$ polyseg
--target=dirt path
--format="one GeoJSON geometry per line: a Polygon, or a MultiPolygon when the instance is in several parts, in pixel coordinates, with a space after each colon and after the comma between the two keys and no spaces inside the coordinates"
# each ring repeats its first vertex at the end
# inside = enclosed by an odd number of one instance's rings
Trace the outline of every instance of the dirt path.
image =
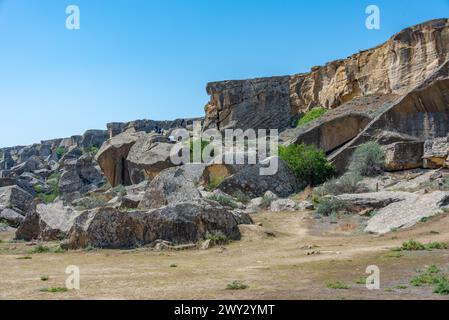
{"type": "Polygon", "coordinates": [[[243,239],[227,246],[206,250],[170,251],[156,252],[145,249],[127,251],[107,250],[33,254],[31,259],[17,259],[28,255],[30,247],[23,243],[10,243],[11,233],[0,233],[0,284],[0,298],[56,299],[277,299],[440,299],[444,297],[433,294],[431,288],[422,287],[418,288],[408,285],[411,278],[417,274],[415,269],[422,269],[426,265],[434,264],[446,268],[449,261],[449,250],[407,252],[398,258],[388,257],[389,249],[413,238],[423,242],[442,241],[449,243],[449,216],[438,217],[411,230],[392,233],[381,237],[372,235],[344,235],[340,232],[334,232],[332,228],[340,230],[340,225],[325,229],[313,228],[318,223],[307,213],[261,213],[253,216],[254,220],[263,226],[242,226],[243,239]],[[65,268],[69,265],[78,265],[81,272],[81,290],[59,293],[44,293],[39,290],[44,287],[63,287],[66,279],[65,268]],[[378,265],[381,271],[381,290],[370,291],[363,285],[354,283],[358,278],[366,276],[365,270],[368,265],[378,265]],[[326,288],[326,281],[342,281],[352,287],[347,290],[335,290],[326,288]],[[241,281],[248,285],[249,289],[236,291],[226,290],[227,285],[236,280],[241,281]],[[394,289],[398,285],[407,285],[406,289],[394,289]],[[49,276],[49,281],[41,281],[41,276],[49,276]]]}

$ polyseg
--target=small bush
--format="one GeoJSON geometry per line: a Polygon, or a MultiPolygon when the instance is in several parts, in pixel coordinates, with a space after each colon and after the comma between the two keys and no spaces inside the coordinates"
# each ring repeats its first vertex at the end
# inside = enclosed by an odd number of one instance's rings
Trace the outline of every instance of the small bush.
{"type": "Polygon", "coordinates": [[[232,283],[228,284],[226,289],[229,290],[243,290],[248,288],[249,286],[240,281],[233,281],[232,283]]]}
{"type": "Polygon", "coordinates": [[[87,197],[80,199],[81,200],[77,202],[77,204],[76,208],[80,210],[87,210],[96,208],[101,207],[107,204],[107,200],[94,196],[90,196],[92,197],[87,197]]]}
{"type": "Polygon", "coordinates": [[[214,191],[223,181],[224,179],[225,178],[220,176],[216,176],[211,178],[206,188],[206,190],[210,191],[214,191]]]}
{"type": "Polygon", "coordinates": [[[432,242],[430,243],[425,245],[426,249],[429,250],[441,250],[448,249],[448,245],[446,243],[438,242],[432,242]]]}
{"type": "Polygon", "coordinates": [[[320,188],[319,192],[324,195],[338,195],[350,193],[355,193],[357,190],[358,183],[362,180],[362,176],[357,173],[353,172],[348,172],[339,178],[335,178],[328,181],[324,183],[322,187],[320,188]]]}
{"type": "Polygon", "coordinates": [[[52,293],[56,293],[67,292],[68,290],[67,288],[63,287],[52,287],[48,288],[44,288],[40,289],[41,292],[52,293]]]}
{"type": "Polygon", "coordinates": [[[327,112],[328,110],[324,108],[319,107],[315,107],[306,113],[298,120],[296,127],[299,128],[319,118],[327,112]]]}
{"type": "Polygon", "coordinates": [[[368,142],[368,143],[361,145],[356,149],[354,153],[351,161],[349,165],[348,170],[350,172],[356,173],[360,175],[369,177],[378,175],[383,171],[385,159],[385,154],[382,148],[378,143],[374,142],[368,142]]]}
{"type": "Polygon", "coordinates": [[[435,287],[433,292],[437,294],[444,295],[449,295],[449,282],[447,278],[445,277],[440,277],[435,287]]]}
{"type": "MultiPolygon", "coordinates": [[[[190,139],[189,141],[190,157],[190,162],[193,163],[194,161],[194,145],[199,144],[200,144],[201,154],[200,160],[202,161],[203,159],[203,152],[206,147],[210,144],[210,142],[206,140],[198,140],[200,139],[194,140],[190,139]]],[[[213,156],[213,155],[214,154],[210,155],[213,156]]]]}
{"type": "Polygon", "coordinates": [[[62,147],[58,147],[55,151],[56,154],[59,160],[60,159],[65,155],[63,154],[66,154],[68,150],[66,148],[62,147]]]}
{"type": "Polygon", "coordinates": [[[59,193],[58,192],[54,192],[50,194],[41,193],[37,194],[37,197],[41,200],[46,204],[48,204],[54,202],[59,195],[59,193]]]}
{"type": "Polygon", "coordinates": [[[336,198],[326,198],[319,203],[317,207],[316,214],[323,216],[330,216],[346,208],[346,206],[345,202],[336,198]]]}
{"type": "Polygon", "coordinates": [[[348,285],[340,281],[335,281],[337,282],[327,282],[326,285],[327,288],[339,290],[341,289],[345,290],[351,288],[348,285]]]}
{"type": "Polygon", "coordinates": [[[86,154],[90,154],[94,156],[98,153],[99,149],[97,146],[90,146],[92,147],[83,150],[84,153],[86,154]]]}
{"type": "Polygon", "coordinates": [[[210,196],[209,195],[208,199],[220,203],[220,205],[227,207],[230,207],[234,209],[238,207],[237,206],[234,201],[230,198],[222,195],[218,195],[215,194],[210,196]]]}
{"type": "Polygon", "coordinates": [[[213,245],[224,245],[229,243],[230,241],[228,237],[220,231],[213,231],[211,232],[207,232],[207,233],[204,239],[206,240],[210,240],[211,241],[213,245]]]}
{"type": "Polygon", "coordinates": [[[362,277],[358,278],[355,282],[357,284],[361,285],[365,285],[367,281],[367,277],[362,277]]]}
{"type": "Polygon", "coordinates": [[[29,251],[29,254],[47,253],[51,251],[52,250],[48,247],[43,245],[39,245],[33,248],[33,249],[29,251]]]}
{"type": "Polygon", "coordinates": [[[421,251],[426,249],[424,245],[425,244],[423,244],[413,239],[403,243],[401,247],[401,250],[408,251],[421,251]]]}
{"type": "Polygon", "coordinates": [[[279,147],[279,155],[282,160],[284,160],[297,177],[301,181],[309,185],[315,186],[324,182],[335,174],[335,167],[329,163],[323,151],[319,150],[313,146],[310,146],[303,144],[298,145],[292,144],[286,147],[282,146],[279,147]]]}
{"type": "Polygon", "coordinates": [[[242,192],[237,192],[237,193],[233,195],[236,199],[239,202],[244,204],[248,204],[251,200],[251,198],[247,195],[242,192]]]}
{"type": "Polygon", "coordinates": [[[408,288],[406,285],[404,285],[398,284],[400,285],[396,285],[395,288],[399,290],[404,290],[408,288]]]}

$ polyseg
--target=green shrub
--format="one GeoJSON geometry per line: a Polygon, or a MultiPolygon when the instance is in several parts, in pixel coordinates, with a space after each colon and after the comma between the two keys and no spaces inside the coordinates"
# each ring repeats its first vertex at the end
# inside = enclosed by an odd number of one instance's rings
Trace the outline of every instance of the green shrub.
{"type": "Polygon", "coordinates": [[[383,171],[385,160],[385,154],[382,148],[378,143],[374,142],[369,142],[359,146],[355,151],[352,158],[348,168],[348,171],[358,174],[362,176],[368,176],[368,177],[377,175],[383,171]]]}
{"type": "Polygon", "coordinates": [[[59,192],[54,192],[50,194],[41,193],[37,194],[37,197],[42,200],[45,204],[48,204],[54,202],[59,195],[59,192]]]}
{"type": "Polygon", "coordinates": [[[301,181],[313,186],[320,184],[324,182],[335,174],[335,167],[329,163],[324,152],[313,146],[302,144],[298,145],[292,144],[286,147],[282,146],[279,147],[279,157],[286,162],[289,167],[299,179],[301,181]]]}
{"type": "Polygon", "coordinates": [[[86,154],[86,153],[90,154],[94,156],[98,153],[99,149],[97,146],[91,146],[90,148],[84,149],[83,150],[84,153],[86,154]]]}
{"type": "Polygon", "coordinates": [[[446,243],[438,242],[430,242],[430,243],[425,245],[426,249],[429,250],[441,250],[448,249],[448,245],[446,243]]]}
{"type": "Polygon", "coordinates": [[[445,277],[440,277],[439,280],[436,285],[433,292],[437,294],[444,295],[449,295],[449,280],[445,277]]]}
{"type": "Polygon", "coordinates": [[[195,140],[191,139],[189,140],[190,158],[190,162],[194,163],[194,153],[193,155],[194,149],[194,145],[201,144],[200,149],[201,147],[201,162],[203,159],[203,153],[204,149],[211,143],[209,141],[201,139],[201,140],[199,139],[195,140]]]}
{"type": "Polygon", "coordinates": [[[418,241],[412,239],[408,241],[403,243],[401,247],[401,250],[408,251],[421,251],[426,249],[424,245],[418,241]]]}
{"type": "Polygon", "coordinates": [[[296,127],[299,128],[319,118],[327,112],[328,110],[324,108],[319,107],[315,107],[306,113],[298,120],[297,125],[296,127]]]}
{"type": "Polygon", "coordinates": [[[223,206],[228,207],[235,209],[237,208],[237,206],[234,201],[230,198],[223,195],[218,195],[214,194],[212,195],[207,197],[207,199],[218,202],[219,203],[223,206]]]}
{"type": "Polygon", "coordinates": [[[219,231],[214,231],[210,232],[207,232],[205,238],[203,239],[208,240],[210,240],[211,241],[213,245],[224,245],[229,243],[230,241],[229,239],[223,232],[219,231]]]}
{"type": "Polygon", "coordinates": [[[321,188],[317,191],[324,195],[338,195],[350,193],[356,193],[358,184],[362,179],[361,175],[353,172],[348,172],[339,178],[334,178],[324,183],[321,188]]]}
{"type": "Polygon", "coordinates": [[[56,293],[67,292],[68,290],[67,288],[63,287],[52,287],[48,288],[44,288],[40,289],[41,292],[52,293],[56,293]]]}
{"type": "Polygon", "coordinates": [[[328,282],[326,283],[326,287],[332,289],[337,289],[337,290],[341,289],[345,290],[351,288],[348,285],[340,281],[335,281],[337,282],[328,282]]]}
{"type": "Polygon", "coordinates": [[[42,245],[39,245],[35,247],[29,251],[29,254],[46,253],[50,252],[50,248],[46,246],[42,245]]]}
{"type": "Polygon", "coordinates": [[[87,210],[96,208],[104,206],[107,202],[106,199],[101,198],[94,196],[89,196],[91,197],[86,197],[79,200],[76,207],[79,210],[87,210]]]}
{"type": "Polygon", "coordinates": [[[65,155],[63,154],[66,154],[68,150],[66,148],[62,147],[58,147],[55,151],[56,154],[59,160],[60,159],[65,155]]]}
{"type": "Polygon", "coordinates": [[[232,283],[228,284],[226,289],[229,290],[243,290],[248,288],[249,286],[240,281],[233,281],[232,283]]]}
{"type": "Polygon", "coordinates": [[[323,216],[330,216],[346,208],[346,203],[343,201],[336,198],[327,198],[325,199],[324,199],[319,203],[317,207],[316,214],[323,216]]]}
{"type": "Polygon", "coordinates": [[[211,191],[213,191],[223,182],[224,178],[224,177],[219,176],[215,176],[211,178],[206,188],[206,190],[211,191]]]}

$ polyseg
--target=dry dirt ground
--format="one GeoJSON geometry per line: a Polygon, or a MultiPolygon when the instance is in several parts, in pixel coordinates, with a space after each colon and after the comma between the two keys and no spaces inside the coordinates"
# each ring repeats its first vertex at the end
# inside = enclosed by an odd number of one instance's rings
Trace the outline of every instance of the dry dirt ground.
{"type": "Polygon", "coordinates": [[[405,252],[399,257],[392,257],[390,249],[401,245],[404,241],[415,239],[422,242],[441,241],[449,243],[449,215],[440,216],[409,230],[395,232],[384,236],[360,234],[352,222],[343,220],[337,225],[314,219],[311,213],[274,213],[264,212],[253,215],[254,220],[263,226],[242,226],[243,239],[222,247],[217,247],[207,250],[168,251],[156,252],[146,248],[128,251],[111,250],[73,251],[62,253],[49,253],[29,254],[31,247],[25,243],[12,243],[13,232],[0,232],[0,299],[447,299],[447,296],[435,295],[431,287],[412,287],[409,281],[428,265],[434,264],[446,271],[449,261],[449,250],[405,252]],[[78,265],[81,273],[80,290],[56,293],[46,293],[39,290],[45,287],[64,287],[66,277],[65,270],[68,265],[78,265]],[[371,291],[361,284],[356,283],[357,279],[366,276],[365,271],[368,265],[377,265],[380,269],[381,289],[371,291]],[[250,287],[243,290],[226,290],[227,285],[234,281],[241,281],[250,287]],[[348,285],[350,289],[330,289],[325,285],[329,281],[341,281],[348,285]],[[49,276],[49,281],[42,281],[41,276],[49,276]]]}

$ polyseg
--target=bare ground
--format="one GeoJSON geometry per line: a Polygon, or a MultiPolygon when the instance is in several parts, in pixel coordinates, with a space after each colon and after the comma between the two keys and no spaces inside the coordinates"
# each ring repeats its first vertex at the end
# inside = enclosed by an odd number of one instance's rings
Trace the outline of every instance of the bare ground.
{"type": "Polygon", "coordinates": [[[449,216],[440,216],[409,230],[391,233],[384,236],[357,234],[357,223],[342,219],[338,225],[313,219],[310,213],[273,213],[266,212],[253,215],[254,220],[263,226],[242,226],[243,239],[226,246],[203,250],[169,251],[156,252],[146,248],[128,251],[111,250],[75,251],[56,253],[28,254],[31,247],[27,243],[12,243],[13,232],[0,233],[0,295],[0,299],[446,299],[446,296],[434,295],[431,287],[414,287],[409,284],[411,279],[427,265],[435,264],[446,271],[449,261],[449,250],[406,252],[399,258],[389,257],[390,249],[412,238],[422,242],[439,241],[449,243],[449,216]],[[65,270],[68,265],[78,265],[81,272],[81,290],[60,293],[44,293],[39,290],[45,287],[64,287],[66,277],[65,270]],[[381,272],[381,289],[370,291],[364,285],[355,283],[358,278],[366,276],[365,270],[368,265],[377,265],[381,272]],[[326,288],[327,281],[342,281],[351,287],[347,291],[326,288]],[[248,285],[248,289],[235,291],[226,289],[227,285],[236,280],[248,285]],[[42,281],[41,276],[50,276],[48,281],[42,281]],[[406,289],[398,289],[397,285],[406,285],[406,289]],[[20,259],[27,256],[32,259],[20,259]]]}

